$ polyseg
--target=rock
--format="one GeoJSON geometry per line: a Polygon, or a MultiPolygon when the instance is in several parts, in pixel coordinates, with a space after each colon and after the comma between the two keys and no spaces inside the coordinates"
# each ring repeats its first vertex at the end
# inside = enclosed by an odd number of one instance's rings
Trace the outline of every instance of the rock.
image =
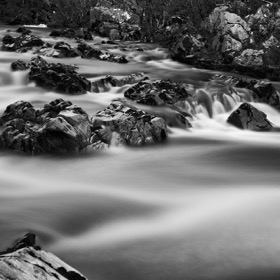
{"type": "Polygon", "coordinates": [[[94,124],[98,126],[103,125],[110,128],[110,130],[117,133],[119,137],[119,142],[122,143],[133,146],[140,146],[146,144],[153,144],[164,141],[167,137],[167,126],[165,120],[162,118],[151,115],[145,112],[140,110],[124,101],[115,101],[108,107],[104,110],[97,113],[94,120],[94,124]]]}
{"type": "Polygon", "coordinates": [[[86,278],[78,271],[73,268],[51,253],[42,250],[37,246],[35,246],[35,234],[28,234],[16,243],[23,246],[15,246],[0,255],[0,279],[19,280],[17,279],[26,280],[35,280],[39,279],[52,280],[86,280],[86,278]]]}
{"type": "Polygon", "coordinates": [[[57,99],[45,105],[43,109],[35,109],[29,102],[21,101],[16,102],[8,106],[0,119],[0,128],[1,132],[0,137],[2,144],[2,149],[12,150],[29,154],[61,153],[78,152],[88,147],[97,148],[109,144],[109,140],[103,138],[102,134],[104,130],[102,127],[96,127],[93,129],[89,117],[85,111],[79,107],[73,106],[71,102],[57,99]]]}
{"type": "Polygon", "coordinates": [[[78,51],[80,51],[82,59],[83,58],[95,58],[100,60],[113,62],[120,63],[128,63],[128,61],[125,56],[121,55],[114,55],[107,52],[103,52],[99,50],[93,48],[87,44],[85,43],[79,43],[78,46],[78,51]]]}
{"type": "Polygon", "coordinates": [[[25,27],[22,26],[20,27],[16,30],[17,33],[28,34],[32,33],[33,32],[25,27]]]}
{"type": "Polygon", "coordinates": [[[79,53],[72,47],[68,44],[64,42],[57,42],[54,47],[54,49],[58,51],[59,53],[56,57],[62,58],[65,57],[75,57],[79,56],[79,53]]]}
{"type": "Polygon", "coordinates": [[[251,105],[247,103],[242,103],[239,108],[232,113],[227,120],[228,123],[241,129],[246,129],[256,131],[268,131],[272,129],[272,125],[267,118],[266,114],[265,114],[257,109],[251,105]]]}
{"type": "Polygon", "coordinates": [[[12,71],[22,71],[26,70],[30,68],[29,64],[24,62],[25,61],[19,60],[15,60],[17,61],[12,62],[11,67],[12,71]]]}
{"type": "Polygon", "coordinates": [[[143,75],[145,74],[143,73],[139,73],[135,74],[132,74],[127,76],[120,79],[118,79],[110,75],[109,75],[102,79],[92,82],[92,91],[97,93],[107,91],[111,88],[114,87],[120,87],[127,84],[132,84],[148,79],[148,77],[143,75]]]}
{"type": "Polygon", "coordinates": [[[81,28],[77,30],[71,29],[72,28],[67,28],[65,29],[57,30],[53,30],[50,34],[49,36],[54,37],[64,37],[72,39],[77,38],[83,39],[86,40],[93,40],[93,38],[90,32],[86,29],[81,28]]]}
{"type": "Polygon", "coordinates": [[[2,50],[7,51],[12,51],[25,52],[35,47],[41,47],[45,45],[45,42],[40,39],[39,37],[32,35],[27,34],[23,34],[18,37],[15,37],[15,38],[10,35],[5,35],[2,40],[3,43],[2,50]]]}
{"type": "Polygon", "coordinates": [[[185,101],[191,95],[189,89],[187,85],[173,82],[169,81],[159,80],[160,81],[151,82],[143,81],[138,83],[134,86],[125,91],[124,96],[137,102],[138,103],[146,105],[157,106],[170,105],[176,107],[180,101],[185,101]]]}
{"type": "Polygon", "coordinates": [[[239,16],[233,13],[230,13],[227,6],[221,6],[214,9],[213,11],[209,16],[207,22],[206,27],[212,34],[221,35],[229,35],[236,40],[237,40],[243,44],[248,42],[250,34],[250,28],[246,21],[239,16]]]}
{"type": "Polygon", "coordinates": [[[247,49],[243,51],[240,56],[234,58],[233,63],[237,65],[242,66],[253,68],[259,68],[263,66],[263,59],[264,51],[262,50],[247,49]]]}
{"type": "Polygon", "coordinates": [[[38,56],[31,59],[31,70],[29,74],[29,80],[35,82],[37,86],[43,87],[48,90],[54,90],[59,92],[77,95],[78,94],[85,94],[86,92],[91,90],[91,82],[85,78],[81,76],[75,71],[76,67],[71,66],[59,63],[47,63],[42,57],[38,56]]]}

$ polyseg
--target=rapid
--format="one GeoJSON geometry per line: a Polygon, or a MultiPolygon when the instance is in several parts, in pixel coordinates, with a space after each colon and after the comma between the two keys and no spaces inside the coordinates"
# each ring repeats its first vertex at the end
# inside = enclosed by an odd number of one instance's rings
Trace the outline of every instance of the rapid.
{"type": "MultiPolygon", "coordinates": [[[[212,103],[213,115],[211,119],[205,107],[198,105],[196,114],[191,121],[193,127],[188,130],[170,128],[169,141],[156,146],[136,148],[116,147],[101,151],[88,151],[75,156],[30,156],[0,152],[0,251],[8,246],[16,238],[29,231],[37,234],[39,244],[82,272],[90,280],[113,280],[122,279],[141,280],[280,279],[280,183],[280,132],[261,132],[242,131],[227,124],[226,120],[230,113],[240,105],[240,100],[236,97],[229,97],[229,109],[218,101],[212,103]]],[[[48,61],[79,65],[78,72],[92,81],[110,75],[120,77],[133,73],[143,72],[152,79],[168,79],[190,83],[208,90],[205,85],[212,75],[221,73],[197,69],[170,60],[166,50],[154,45],[140,44],[146,50],[140,53],[133,50],[126,52],[130,62],[124,65],[91,59],[71,58],[64,59],[46,58],[48,61]]],[[[11,72],[10,63],[18,58],[27,61],[33,56],[29,53],[13,53],[0,51],[0,114],[10,104],[18,100],[26,100],[39,107],[57,98],[69,100],[85,109],[90,116],[108,106],[112,100],[122,97],[127,86],[113,88],[106,92],[85,94],[80,96],[65,95],[38,88],[27,80],[27,71],[11,72]]],[[[255,107],[265,112],[272,123],[280,125],[280,113],[268,105],[255,103],[255,107]]],[[[49,30],[45,28],[33,28],[33,33],[50,42],[58,40],[48,38],[49,30]]],[[[8,27],[0,26],[1,39],[8,27]]],[[[275,87],[280,88],[280,83],[274,83],[275,87]]],[[[103,39],[96,37],[94,43],[103,39]]],[[[135,44],[127,43],[127,48],[135,44]]],[[[74,41],[62,39],[69,43],[74,41]]]]}

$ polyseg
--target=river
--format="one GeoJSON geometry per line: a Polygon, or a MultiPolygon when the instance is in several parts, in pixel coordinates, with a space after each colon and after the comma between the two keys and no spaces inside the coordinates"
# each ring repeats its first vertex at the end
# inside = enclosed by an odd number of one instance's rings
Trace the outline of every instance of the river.
{"type": "MultiPolygon", "coordinates": [[[[1,152],[0,161],[0,249],[4,249],[16,238],[29,231],[37,233],[39,244],[45,249],[52,252],[80,271],[91,280],[115,280],[120,279],[143,280],[199,280],[280,279],[280,185],[280,134],[275,132],[262,133],[239,130],[226,124],[227,117],[241,103],[232,99],[233,107],[228,112],[217,102],[213,104],[214,116],[210,119],[204,108],[200,108],[192,121],[193,127],[189,130],[171,128],[168,142],[157,146],[137,148],[115,147],[103,151],[82,153],[76,156],[30,156],[1,152]]],[[[63,60],[47,58],[48,61],[79,65],[79,72],[93,81],[109,74],[121,76],[142,71],[152,79],[169,79],[191,83],[202,86],[216,72],[197,69],[169,60],[166,51],[154,45],[140,45],[145,48],[144,52],[131,51],[126,53],[131,61],[127,65],[77,58],[63,60]]],[[[101,93],[90,93],[80,96],[69,96],[44,90],[27,81],[27,72],[11,72],[10,63],[16,59],[30,60],[31,54],[0,52],[0,114],[11,103],[18,100],[26,100],[39,107],[56,98],[63,98],[81,106],[91,115],[109,105],[110,101],[123,96],[126,86],[101,93]]],[[[280,125],[280,113],[267,105],[254,103],[256,107],[265,112],[273,123],[280,125]]],[[[50,42],[58,41],[48,37],[49,29],[34,28],[33,33],[50,42]]],[[[0,26],[0,38],[4,36],[7,26],[0,26]]],[[[96,43],[102,39],[95,38],[96,43]]]]}

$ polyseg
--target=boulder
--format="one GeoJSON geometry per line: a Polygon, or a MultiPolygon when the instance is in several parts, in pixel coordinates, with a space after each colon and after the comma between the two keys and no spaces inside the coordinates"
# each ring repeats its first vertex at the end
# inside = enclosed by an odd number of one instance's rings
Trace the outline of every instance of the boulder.
{"type": "Polygon", "coordinates": [[[239,16],[233,13],[230,13],[227,6],[221,6],[214,9],[207,19],[206,28],[208,30],[213,34],[218,36],[223,35],[229,35],[236,40],[237,40],[243,44],[247,44],[250,36],[250,28],[246,21],[239,16]]]}
{"type": "Polygon", "coordinates": [[[31,30],[26,28],[27,27],[22,26],[20,27],[16,30],[17,33],[28,34],[32,33],[32,31],[31,30]]]}
{"type": "Polygon", "coordinates": [[[86,112],[79,107],[73,106],[71,102],[57,99],[47,104],[41,109],[35,109],[29,102],[23,101],[19,101],[12,104],[7,107],[0,119],[0,137],[1,149],[6,150],[11,150],[31,154],[62,153],[78,152],[88,147],[99,147],[106,144],[107,139],[103,139],[103,127],[96,127],[92,130],[92,125],[86,112]]]}
{"type": "Polygon", "coordinates": [[[97,113],[94,120],[94,126],[98,126],[103,125],[107,127],[112,131],[118,133],[118,141],[121,143],[133,146],[141,146],[147,144],[153,144],[164,141],[167,137],[167,126],[165,121],[163,118],[152,115],[140,110],[124,101],[114,101],[104,110],[97,113]]]}
{"type": "Polygon", "coordinates": [[[159,80],[159,81],[152,82],[144,81],[140,82],[126,90],[124,94],[125,97],[133,100],[138,103],[146,105],[157,106],[170,105],[176,107],[181,101],[185,101],[187,98],[191,96],[190,88],[187,85],[170,81],[159,80]]]}
{"type": "Polygon", "coordinates": [[[54,49],[59,53],[56,57],[62,58],[67,57],[75,57],[79,56],[79,53],[72,47],[68,44],[64,42],[60,41],[62,42],[58,42],[54,45],[54,49]]]}
{"type": "Polygon", "coordinates": [[[1,253],[0,258],[0,279],[19,280],[17,279],[26,280],[35,280],[39,279],[52,280],[87,280],[80,272],[73,268],[51,253],[41,250],[40,247],[35,245],[35,235],[29,233],[15,243],[13,247],[10,248],[6,251],[1,253]]]}
{"type": "Polygon", "coordinates": [[[62,93],[75,94],[73,95],[81,94],[85,94],[86,92],[91,90],[91,82],[77,73],[76,71],[76,67],[70,65],[66,65],[61,63],[47,63],[42,57],[38,56],[31,59],[31,70],[29,74],[29,80],[35,82],[36,85],[44,88],[48,90],[54,90],[62,93]]]}
{"type": "Polygon", "coordinates": [[[35,47],[41,47],[45,45],[45,42],[38,37],[33,35],[25,34],[23,34],[18,37],[13,37],[10,35],[5,35],[2,40],[3,44],[2,46],[2,50],[7,51],[12,51],[25,52],[35,47]]]}
{"type": "Polygon", "coordinates": [[[239,108],[232,113],[227,120],[228,123],[241,129],[244,129],[256,131],[268,131],[272,129],[272,125],[265,114],[257,109],[251,105],[247,103],[242,103],[239,108]]]}
{"type": "Polygon", "coordinates": [[[17,60],[13,62],[12,62],[11,66],[11,70],[14,71],[24,71],[30,68],[30,65],[21,60],[17,60]]]}

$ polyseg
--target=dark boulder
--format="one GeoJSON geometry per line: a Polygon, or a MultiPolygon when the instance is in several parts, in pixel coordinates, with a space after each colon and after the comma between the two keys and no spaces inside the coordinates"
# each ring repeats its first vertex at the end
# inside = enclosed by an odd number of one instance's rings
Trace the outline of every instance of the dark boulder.
{"type": "Polygon", "coordinates": [[[32,33],[32,31],[31,30],[26,28],[27,27],[20,26],[22,27],[19,27],[16,31],[17,33],[28,34],[32,33]]]}
{"type": "Polygon", "coordinates": [[[94,125],[97,126],[103,125],[109,128],[118,135],[118,142],[133,146],[139,146],[147,144],[154,144],[162,141],[167,138],[167,126],[165,121],[163,118],[154,116],[147,113],[129,104],[124,101],[114,101],[111,105],[104,110],[97,113],[94,120],[94,125]]]}
{"type": "Polygon", "coordinates": [[[76,67],[59,63],[47,63],[42,57],[38,56],[31,59],[31,70],[29,74],[29,80],[35,82],[37,86],[43,87],[48,90],[54,90],[59,92],[77,95],[78,94],[83,94],[91,90],[91,82],[85,78],[79,75],[76,71],[76,67]]]}
{"type": "Polygon", "coordinates": [[[17,61],[12,62],[11,67],[12,71],[22,71],[26,70],[30,68],[29,64],[24,62],[25,61],[19,60],[15,60],[17,61]]]}
{"type": "Polygon", "coordinates": [[[2,46],[2,50],[7,51],[12,51],[25,52],[35,47],[41,47],[45,45],[45,42],[38,37],[33,35],[25,34],[23,34],[18,37],[13,37],[10,35],[5,35],[2,40],[3,44],[2,46]]]}
{"type": "Polygon", "coordinates": [[[166,105],[172,108],[176,108],[182,110],[181,103],[185,101],[189,98],[191,94],[187,85],[181,83],[177,83],[170,81],[158,80],[160,81],[150,82],[146,81],[140,82],[126,90],[124,94],[125,97],[133,100],[141,104],[155,106],[162,106],[166,105]]]}
{"type": "Polygon", "coordinates": [[[61,99],[57,99],[45,105],[43,109],[35,109],[29,102],[21,101],[16,102],[8,106],[0,119],[2,149],[12,150],[29,154],[61,153],[78,152],[88,147],[99,147],[106,144],[103,135],[103,128],[99,127],[94,129],[88,115],[82,108],[75,106],[69,101],[65,101],[61,99]]]}
{"type": "Polygon", "coordinates": [[[55,56],[60,58],[67,57],[75,57],[79,56],[79,53],[72,47],[68,44],[64,42],[58,42],[54,45],[54,49],[59,53],[55,56]]]}
{"type": "Polygon", "coordinates": [[[239,108],[232,113],[227,120],[228,123],[241,129],[244,129],[256,131],[268,131],[272,129],[272,125],[267,118],[266,114],[265,114],[257,109],[251,105],[247,103],[242,103],[239,108]]]}
{"type": "Polygon", "coordinates": [[[9,249],[5,252],[1,253],[0,264],[0,279],[7,279],[12,280],[25,279],[34,280],[38,279],[53,280],[86,280],[86,278],[78,271],[73,268],[51,253],[41,250],[35,243],[35,234],[29,233],[19,240],[13,248],[9,249]],[[23,245],[18,247],[17,244],[23,245]]]}

